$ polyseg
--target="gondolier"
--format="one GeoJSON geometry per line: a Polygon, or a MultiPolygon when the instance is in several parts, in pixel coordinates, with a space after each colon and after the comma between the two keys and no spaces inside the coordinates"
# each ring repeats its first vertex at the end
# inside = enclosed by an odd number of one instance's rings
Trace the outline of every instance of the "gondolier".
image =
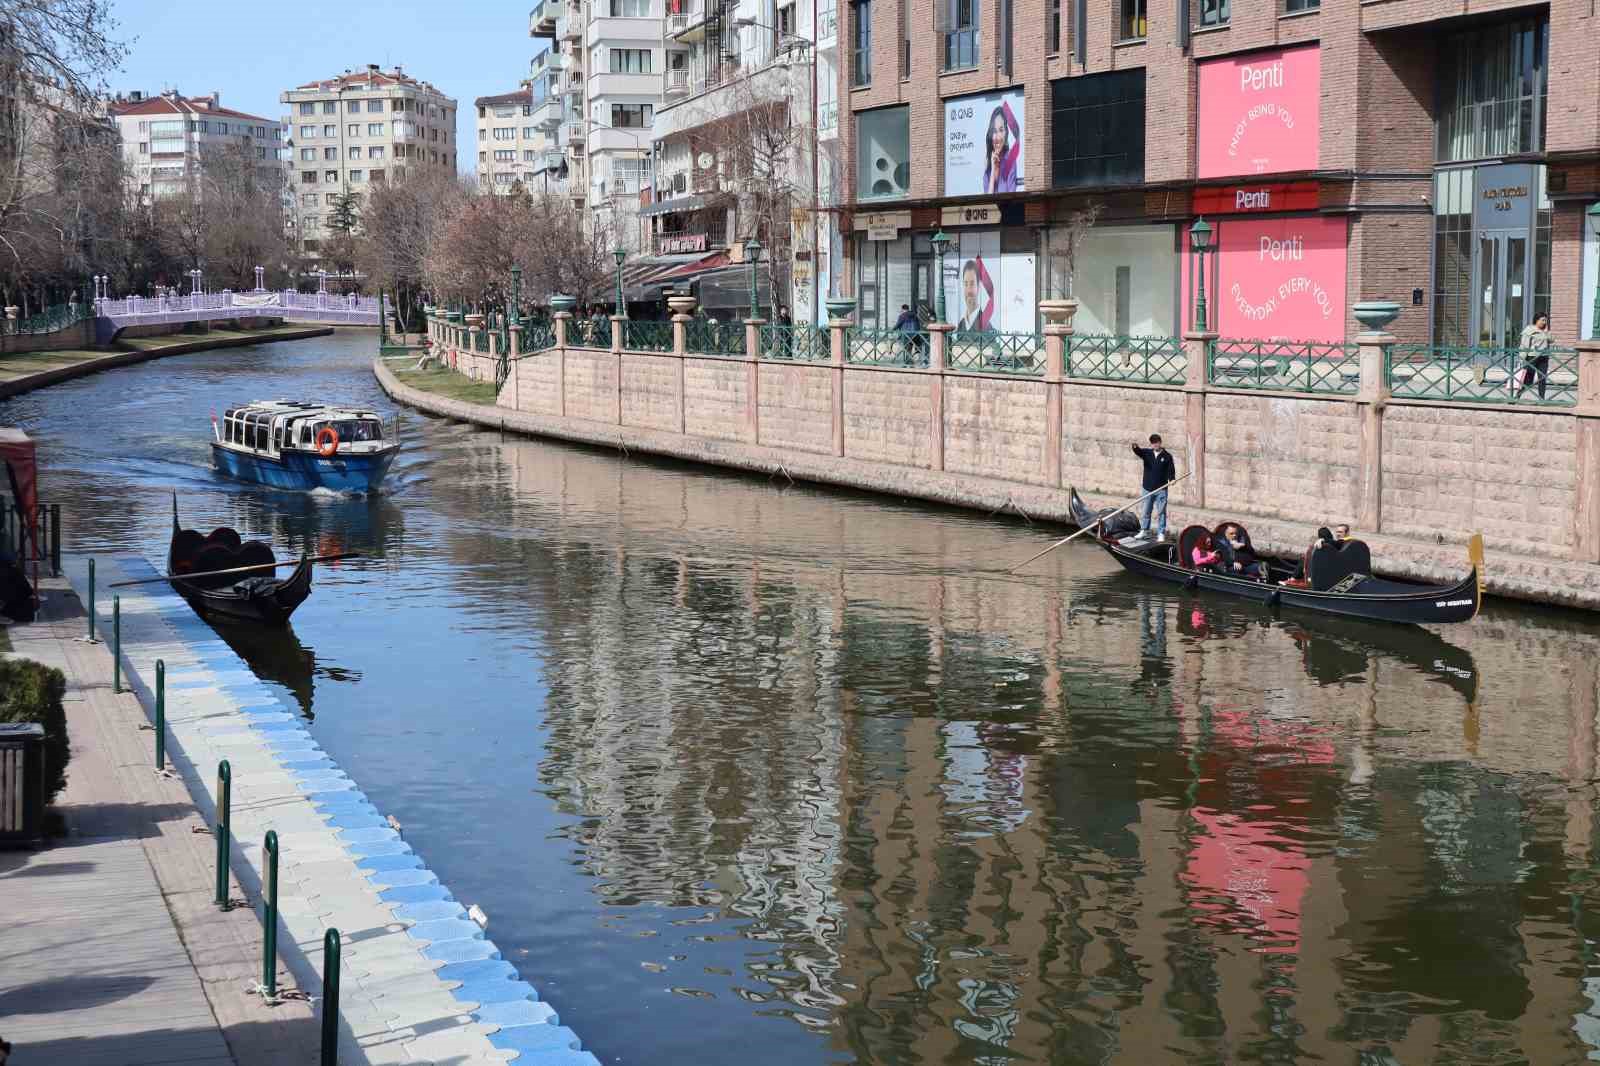
{"type": "Polygon", "coordinates": [[[1141,447],[1136,443],[1132,444],[1132,450],[1143,462],[1142,490],[1146,495],[1142,506],[1140,530],[1135,539],[1148,541],[1152,534],[1152,516],[1157,520],[1155,538],[1165,541],[1167,532],[1167,486],[1176,478],[1175,465],[1171,453],[1164,449],[1160,434],[1150,434],[1148,448],[1141,447]]]}

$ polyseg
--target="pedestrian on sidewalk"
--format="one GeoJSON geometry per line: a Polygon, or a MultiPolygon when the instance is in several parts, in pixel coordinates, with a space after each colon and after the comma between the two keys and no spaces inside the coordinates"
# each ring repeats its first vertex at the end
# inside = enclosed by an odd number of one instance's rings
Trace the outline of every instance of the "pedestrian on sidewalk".
{"type": "Polygon", "coordinates": [[[1550,352],[1553,342],[1552,336],[1548,329],[1549,323],[1548,315],[1542,312],[1535,315],[1533,322],[1523,329],[1519,339],[1520,356],[1523,362],[1520,387],[1513,379],[1512,398],[1516,398],[1529,387],[1537,376],[1539,399],[1545,398],[1550,352]]]}
{"type": "Polygon", "coordinates": [[[1142,504],[1141,529],[1137,539],[1147,539],[1151,536],[1153,514],[1158,524],[1155,533],[1157,539],[1165,540],[1167,532],[1167,513],[1168,485],[1175,480],[1175,465],[1171,453],[1165,450],[1159,434],[1151,434],[1149,438],[1150,448],[1142,448],[1136,443],[1132,444],[1132,450],[1143,462],[1142,492],[1147,493],[1142,504]]]}

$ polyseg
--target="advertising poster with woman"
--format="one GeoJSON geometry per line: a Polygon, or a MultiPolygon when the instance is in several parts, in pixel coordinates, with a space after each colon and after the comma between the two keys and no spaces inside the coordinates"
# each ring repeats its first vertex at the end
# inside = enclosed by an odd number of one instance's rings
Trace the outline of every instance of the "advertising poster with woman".
{"type": "Polygon", "coordinates": [[[945,164],[944,191],[946,196],[973,196],[1024,191],[1023,173],[1024,93],[1017,90],[948,100],[945,106],[945,164]]]}
{"type": "Polygon", "coordinates": [[[998,230],[964,232],[957,236],[945,258],[945,290],[946,312],[956,329],[963,332],[1032,332],[1035,328],[1036,306],[1036,256],[1029,254],[1001,254],[998,230]]]}

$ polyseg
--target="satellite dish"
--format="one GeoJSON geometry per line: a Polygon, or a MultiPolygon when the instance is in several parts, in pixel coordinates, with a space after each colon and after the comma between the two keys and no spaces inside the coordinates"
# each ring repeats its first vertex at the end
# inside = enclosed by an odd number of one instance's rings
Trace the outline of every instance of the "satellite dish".
{"type": "Polygon", "coordinates": [[[709,152],[701,152],[698,157],[697,162],[699,168],[703,170],[709,169],[713,166],[715,161],[713,155],[709,152]]]}

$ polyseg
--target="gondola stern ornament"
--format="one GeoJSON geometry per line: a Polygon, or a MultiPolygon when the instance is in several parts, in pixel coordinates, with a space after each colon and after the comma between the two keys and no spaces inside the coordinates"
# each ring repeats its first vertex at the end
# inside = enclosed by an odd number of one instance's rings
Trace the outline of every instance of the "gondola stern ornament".
{"type": "Polygon", "coordinates": [[[1473,615],[1475,619],[1481,610],[1486,591],[1486,567],[1484,553],[1484,543],[1482,533],[1473,533],[1468,543],[1468,555],[1476,580],[1477,594],[1473,615]]]}

